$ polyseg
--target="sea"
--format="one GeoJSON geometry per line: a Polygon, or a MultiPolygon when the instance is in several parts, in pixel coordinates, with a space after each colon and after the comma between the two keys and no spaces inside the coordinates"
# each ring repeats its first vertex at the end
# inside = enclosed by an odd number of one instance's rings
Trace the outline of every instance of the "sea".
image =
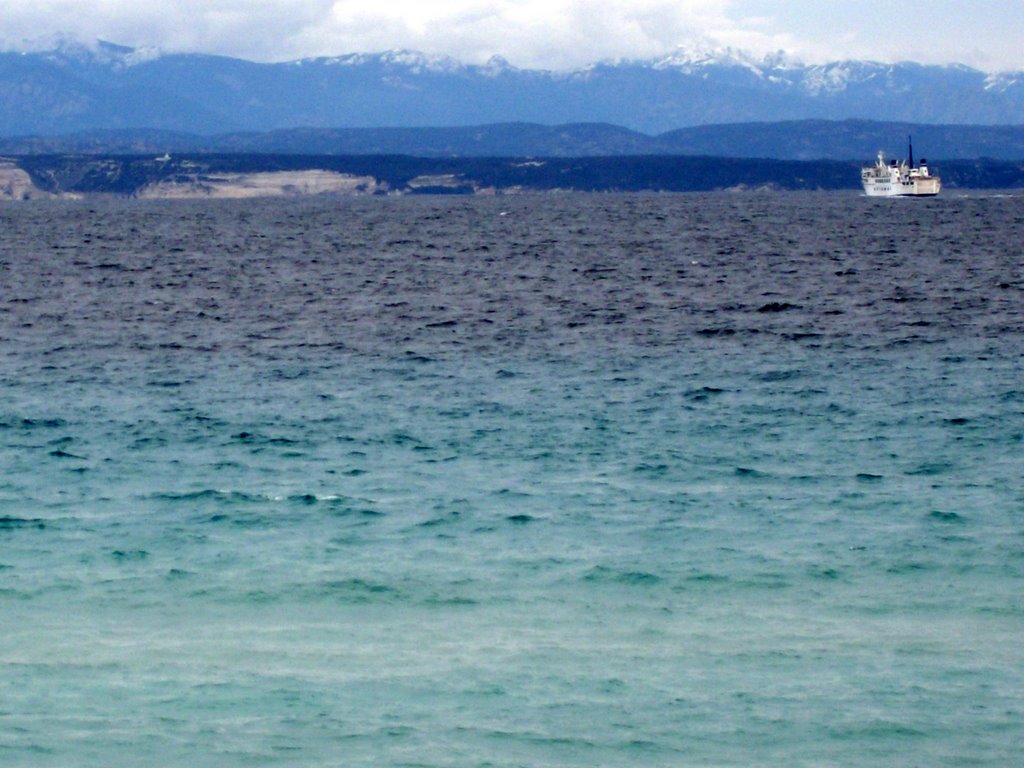
{"type": "Polygon", "coordinates": [[[0,764],[6,767],[579,767],[994,768],[1020,765],[1024,748],[1024,195],[949,191],[929,200],[875,199],[844,193],[579,194],[155,201],[105,199],[0,203],[0,764]]]}

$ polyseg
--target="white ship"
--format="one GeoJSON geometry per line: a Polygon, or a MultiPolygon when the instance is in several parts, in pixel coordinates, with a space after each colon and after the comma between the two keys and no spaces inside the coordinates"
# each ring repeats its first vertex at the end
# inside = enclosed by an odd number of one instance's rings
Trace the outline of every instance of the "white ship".
{"type": "Polygon", "coordinates": [[[909,149],[907,162],[893,160],[886,164],[884,153],[879,152],[876,164],[862,168],[862,185],[867,196],[893,197],[898,196],[933,196],[938,194],[941,189],[941,178],[930,173],[926,160],[922,158],[919,166],[914,164],[912,143],[908,141],[909,149]]]}

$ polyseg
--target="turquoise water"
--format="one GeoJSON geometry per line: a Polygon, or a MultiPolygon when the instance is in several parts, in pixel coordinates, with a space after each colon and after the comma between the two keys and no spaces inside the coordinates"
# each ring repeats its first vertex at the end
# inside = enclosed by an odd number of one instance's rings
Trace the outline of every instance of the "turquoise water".
{"type": "Polygon", "coordinates": [[[118,202],[3,206],[0,398],[0,757],[5,765],[418,766],[1012,766],[1024,746],[1024,273],[1024,197],[951,197],[897,204],[844,195],[786,194],[186,203],[118,202]]]}

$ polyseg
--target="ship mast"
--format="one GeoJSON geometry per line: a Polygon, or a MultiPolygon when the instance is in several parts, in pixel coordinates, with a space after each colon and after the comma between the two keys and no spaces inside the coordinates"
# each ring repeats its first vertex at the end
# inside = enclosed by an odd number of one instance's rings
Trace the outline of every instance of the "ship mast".
{"type": "Polygon", "coordinates": [[[912,137],[908,135],[908,163],[909,167],[913,168],[914,166],[913,152],[912,143],[912,137]]]}

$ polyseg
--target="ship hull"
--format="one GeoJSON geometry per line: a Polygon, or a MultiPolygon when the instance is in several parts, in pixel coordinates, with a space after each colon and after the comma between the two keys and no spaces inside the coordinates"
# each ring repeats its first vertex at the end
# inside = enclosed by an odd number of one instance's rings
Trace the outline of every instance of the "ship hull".
{"type": "Polygon", "coordinates": [[[915,179],[908,182],[892,181],[885,179],[877,180],[873,179],[862,182],[865,196],[878,197],[932,197],[938,195],[941,189],[941,183],[937,177],[932,177],[921,179],[915,179]]]}
{"type": "Polygon", "coordinates": [[[864,185],[864,192],[866,196],[875,197],[933,197],[939,194],[940,186],[935,186],[927,190],[915,189],[905,189],[900,185],[878,184],[880,185],[864,185]]]}

